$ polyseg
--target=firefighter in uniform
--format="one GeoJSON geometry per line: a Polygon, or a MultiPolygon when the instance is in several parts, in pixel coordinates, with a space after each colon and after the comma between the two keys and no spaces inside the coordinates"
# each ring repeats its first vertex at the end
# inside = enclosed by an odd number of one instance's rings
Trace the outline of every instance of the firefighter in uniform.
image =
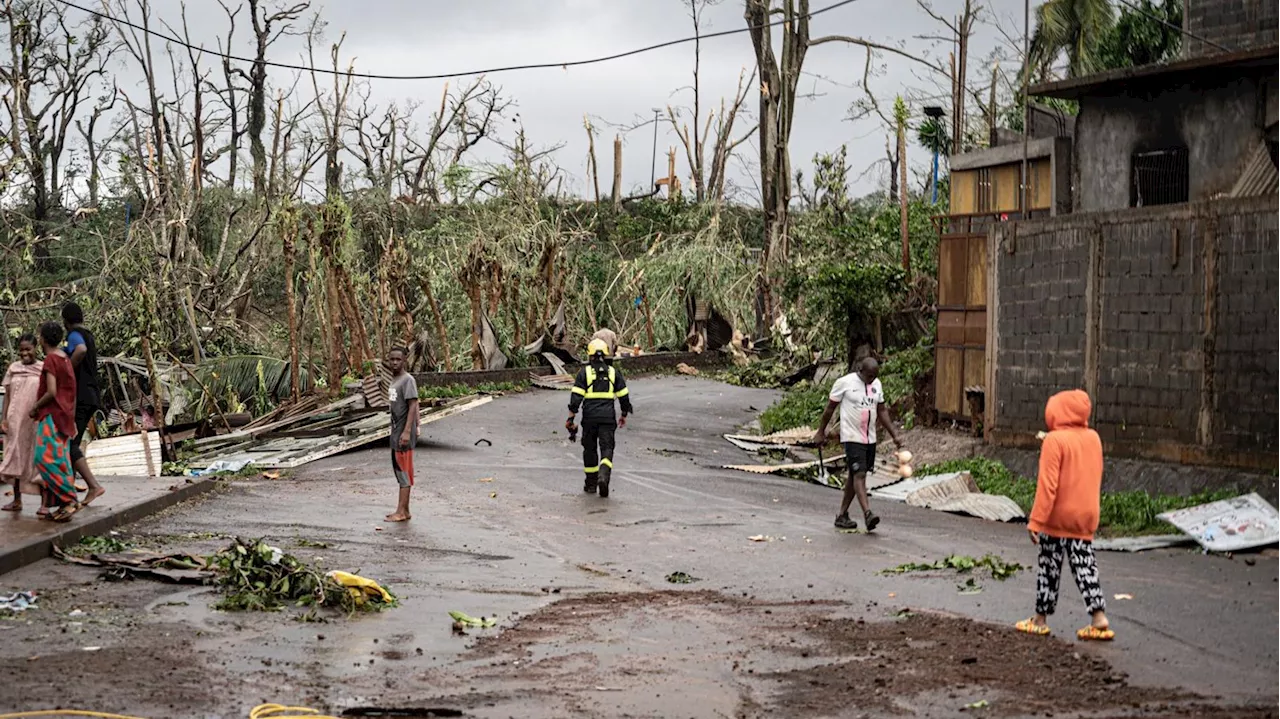
{"type": "Polygon", "coordinates": [[[568,408],[570,414],[565,426],[572,436],[576,431],[575,419],[580,406],[582,410],[582,440],[585,476],[584,491],[608,498],[615,443],[615,429],[626,424],[626,418],[633,410],[625,380],[621,371],[611,365],[609,345],[599,339],[593,339],[588,346],[589,364],[581,369],[576,376],[568,408]],[[621,407],[621,418],[616,418],[614,405],[615,399],[621,407]]]}

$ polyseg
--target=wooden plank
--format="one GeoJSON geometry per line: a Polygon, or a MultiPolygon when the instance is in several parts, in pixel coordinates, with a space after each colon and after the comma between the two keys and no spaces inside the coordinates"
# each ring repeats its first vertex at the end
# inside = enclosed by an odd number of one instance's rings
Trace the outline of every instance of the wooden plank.
{"type": "Polygon", "coordinates": [[[1018,210],[1020,201],[1020,185],[1019,180],[1021,172],[1020,164],[995,167],[992,172],[994,188],[994,205],[991,211],[998,212],[1013,212],[1018,210]]]}
{"type": "Polygon", "coordinates": [[[936,377],[935,407],[939,412],[951,414],[960,414],[962,407],[963,383],[963,350],[957,348],[940,347],[936,349],[936,377]]]}
{"type": "Polygon", "coordinates": [[[965,312],[961,311],[941,310],[938,312],[937,329],[937,340],[940,345],[965,345],[965,312]]]}
{"type": "Polygon", "coordinates": [[[964,305],[966,296],[967,260],[967,250],[968,242],[966,237],[944,237],[939,242],[939,262],[938,269],[939,275],[938,302],[940,306],[952,307],[964,305]]]}
{"type": "Polygon", "coordinates": [[[980,386],[985,386],[985,352],[981,347],[974,349],[965,349],[963,357],[963,387],[980,386]]]}
{"type": "Polygon", "coordinates": [[[966,241],[967,246],[966,269],[966,289],[964,303],[967,307],[986,307],[986,266],[987,262],[986,245],[986,237],[982,235],[970,235],[966,241]]]}
{"type": "Polygon", "coordinates": [[[161,455],[161,440],[158,432],[152,431],[143,434],[136,433],[94,440],[85,445],[84,454],[91,470],[96,475],[109,476],[159,476],[160,470],[158,459],[161,455]]]}
{"type": "Polygon", "coordinates": [[[305,413],[301,416],[287,417],[276,422],[250,429],[243,429],[223,435],[196,440],[197,447],[251,438],[289,425],[304,419],[329,412],[355,406],[363,402],[363,398],[358,395],[353,395],[331,403],[311,412],[305,413]]]}
{"type": "Polygon", "coordinates": [[[978,211],[975,198],[976,176],[975,171],[954,171],[951,175],[950,208],[950,214],[954,215],[961,214],[972,214],[978,211]]]}
{"type": "Polygon", "coordinates": [[[1051,208],[1052,200],[1052,170],[1049,158],[1042,158],[1031,163],[1030,174],[1031,178],[1030,197],[1030,205],[1032,209],[1047,210],[1051,208]]]}
{"type": "Polygon", "coordinates": [[[964,329],[963,344],[967,347],[975,347],[980,348],[984,346],[986,338],[986,310],[981,310],[964,312],[964,329]]]}

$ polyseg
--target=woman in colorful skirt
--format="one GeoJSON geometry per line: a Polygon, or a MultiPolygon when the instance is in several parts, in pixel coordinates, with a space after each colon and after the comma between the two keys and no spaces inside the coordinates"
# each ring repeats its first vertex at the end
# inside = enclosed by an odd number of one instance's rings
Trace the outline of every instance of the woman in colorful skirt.
{"type": "MultiPolygon", "coordinates": [[[[36,433],[36,423],[29,415],[39,395],[39,384],[43,365],[37,357],[37,342],[33,335],[27,334],[19,338],[18,345],[19,360],[10,365],[0,385],[4,388],[4,406],[0,421],[0,434],[4,434],[4,452],[0,462],[0,481],[13,484],[13,499],[0,510],[18,512],[23,508],[22,493],[40,495],[40,489],[34,482],[36,475],[34,456],[36,433]]],[[[48,514],[42,506],[39,515],[48,514]]]]}
{"type": "Polygon", "coordinates": [[[39,397],[29,415],[37,423],[35,460],[45,505],[51,511],[47,518],[57,521],[68,521],[79,508],[69,450],[70,438],[76,435],[75,413],[76,383],[73,369],[68,356],[58,347],[63,338],[63,329],[58,323],[47,322],[40,327],[39,334],[45,357],[39,385],[39,397]]]}

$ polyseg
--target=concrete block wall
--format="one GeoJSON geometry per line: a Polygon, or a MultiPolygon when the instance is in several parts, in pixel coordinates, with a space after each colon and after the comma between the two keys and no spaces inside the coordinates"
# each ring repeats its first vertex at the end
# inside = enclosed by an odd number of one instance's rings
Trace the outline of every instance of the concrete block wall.
{"type": "Polygon", "coordinates": [[[1199,39],[1204,38],[1233,51],[1238,51],[1275,45],[1277,41],[1277,3],[1273,0],[1187,0],[1183,27],[1190,33],[1183,36],[1181,55],[1186,58],[1219,53],[1223,51],[1199,39]]]}
{"type": "Polygon", "coordinates": [[[1095,420],[1105,441],[1167,441],[1191,444],[1196,442],[1203,365],[1201,358],[1204,298],[1204,266],[1198,260],[1193,221],[1154,217],[1125,223],[1100,226],[1101,242],[1096,401],[1095,420]]]}
{"type": "Polygon", "coordinates": [[[1280,429],[1276,412],[1280,338],[1277,334],[1277,317],[1280,301],[1276,288],[1276,269],[1280,262],[1276,215],[1267,216],[1259,214],[1225,216],[1219,219],[1219,265],[1223,276],[1218,303],[1219,330],[1216,335],[1214,376],[1218,409],[1212,429],[1214,444],[1234,450],[1245,451],[1255,447],[1266,447],[1275,453],[1280,429]]]}
{"type": "Polygon", "coordinates": [[[1000,280],[999,309],[995,320],[999,346],[999,360],[994,367],[1001,416],[1018,419],[1023,426],[1042,425],[1045,399],[1060,388],[1081,386],[1083,380],[1086,283],[1085,270],[1089,245],[1087,231],[1010,235],[1008,242],[1013,251],[999,256],[1000,280]]]}
{"type": "Polygon", "coordinates": [[[1034,433],[1044,428],[1043,407],[1049,396],[1062,389],[1085,388],[1094,397],[1094,423],[1111,455],[1268,471],[1277,468],[1278,402],[1277,348],[1280,344],[1280,259],[1275,196],[1076,215],[995,226],[989,239],[995,316],[988,360],[990,371],[986,424],[989,440],[998,445],[1035,448],[1034,433]]]}

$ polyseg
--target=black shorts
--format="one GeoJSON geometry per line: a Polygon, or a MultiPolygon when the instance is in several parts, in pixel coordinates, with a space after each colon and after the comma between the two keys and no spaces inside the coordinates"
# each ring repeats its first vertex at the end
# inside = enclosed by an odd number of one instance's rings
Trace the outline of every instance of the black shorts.
{"type": "Polygon", "coordinates": [[[93,416],[97,409],[94,407],[83,405],[77,403],[75,413],[75,419],[77,430],[76,436],[69,441],[70,455],[72,462],[76,462],[84,458],[81,448],[81,443],[93,416]]]}
{"type": "Polygon", "coordinates": [[[850,442],[843,443],[847,465],[851,474],[864,473],[873,473],[875,468],[876,445],[850,442]]]}

